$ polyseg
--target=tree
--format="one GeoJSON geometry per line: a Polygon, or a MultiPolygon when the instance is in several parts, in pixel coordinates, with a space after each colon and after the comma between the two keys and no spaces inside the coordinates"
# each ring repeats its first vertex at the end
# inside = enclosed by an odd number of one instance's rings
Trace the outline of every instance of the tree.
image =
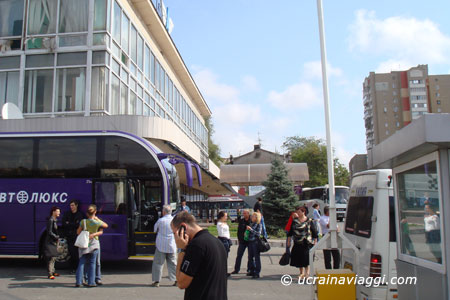
{"type": "Polygon", "coordinates": [[[271,234],[274,234],[284,227],[291,213],[295,208],[297,200],[297,197],[294,193],[294,188],[292,183],[288,177],[288,171],[281,159],[276,158],[272,161],[271,172],[268,176],[267,180],[261,184],[266,188],[264,193],[263,200],[264,210],[263,208],[265,222],[267,231],[271,234]]]}
{"type": "MultiPolygon", "coordinates": [[[[291,155],[293,162],[307,163],[309,174],[309,180],[304,184],[311,187],[328,184],[327,152],[327,149],[325,141],[319,138],[313,137],[305,137],[296,136],[292,137],[288,137],[282,147],[291,152],[291,155]]],[[[349,173],[346,167],[340,162],[338,158],[334,158],[335,184],[349,186],[349,173]]]]}
{"type": "Polygon", "coordinates": [[[206,117],[205,120],[205,125],[208,131],[208,153],[209,159],[210,159],[218,166],[220,166],[222,159],[220,155],[220,149],[219,145],[215,144],[212,139],[212,135],[214,134],[214,127],[211,120],[211,117],[206,117]]]}

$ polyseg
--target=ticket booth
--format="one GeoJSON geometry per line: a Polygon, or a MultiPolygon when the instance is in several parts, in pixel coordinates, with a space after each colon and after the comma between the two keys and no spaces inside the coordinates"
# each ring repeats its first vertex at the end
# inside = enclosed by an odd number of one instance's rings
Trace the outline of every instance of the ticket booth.
{"type": "Polygon", "coordinates": [[[450,175],[450,114],[427,114],[414,121],[369,151],[369,168],[391,168],[393,172],[396,212],[397,242],[397,276],[406,280],[410,278],[418,278],[415,283],[398,284],[398,291],[399,299],[449,299],[449,273],[450,245],[450,175]]]}

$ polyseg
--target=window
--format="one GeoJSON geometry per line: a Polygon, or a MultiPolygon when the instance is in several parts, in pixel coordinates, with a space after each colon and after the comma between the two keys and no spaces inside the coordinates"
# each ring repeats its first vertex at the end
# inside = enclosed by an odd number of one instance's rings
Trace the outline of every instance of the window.
{"type": "Polygon", "coordinates": [[[136,104],[136,115],[143,115],[143,110],[142,108],[143,104],[142,100],[138,98],[136,104]]]}
{"type": "Polygon", "coordinates": [[[117,76],[113,75],[112,74],[111,87],[111,95],[110,112],[113,116],[119,114],[120,94],[120,80],[117,76]]]}
{"type": "Polygon", "coordinates": [[[438,92],[435,93],[436,97],[440,97],[440,93],[438,92]]]}
{"type": "Polygon", "coordinates": [[[107,1],[105,0],[95,0],[94,5],[94,30],[106,30],[107,10],[107,1]]]}
{"type": "Polygon", "coordinates": [[[131,27],[130,44],[130,57],[136,64],[137,60],[137,32],[136,28],[132,25],[131,27]]]}
{"type": "Polygon", "coordinates": [[[142,69],[143,71],[143,40],[141,36],[139,35],[138,34],[137,45],[137,64],[141,71],[142,69]]]}
{"type": "Polygon", "coordinates": [[[127,110],[128,102],[128,87],[123,83],[121,83],[121,98],[119,108],[119,114],[123,115],[126,114],[127,110]]]}
{"type": "Polygon", "coordinates": [[[96,152],[97,139],[90,137],[72,137],[68,138],[43,138],[39,140],[38,163],[38,170],[39,176],[50,177],[95,177],[96,169],[96,152]]]}
{"type": "Polygon", "coordinates": [[[94,51],[92,54],[92,64],[101,64],[106,65],[104,64],[109,64],[109,54],[105,51],[94,51]]]}
{"type": "Polygon", "coordinates": [[[400,122],[397,121],[396,123],[396,127],[400,127],[400,122]]]}
{"type": "Polygon", "coordinates": [[[103,67],[92,67],[92,74],[91,97],[91,110],[109,110],[106,106],[108,97],[109,73],[107,68],[103,67]]]}
{"type": "Polygon", "coordinates": [[[89,0],[79,0],[75,1],[71,0],[60,0],[60,7],[59,28],[59,32],[63,33],[70,32],[83,32],[87,31],[88,24],[89,8],[89,0]]]}
{"type": "Polygon", "coordinates": [[[77,52],[73,53],[68,53],[58,54],[58,59],[57,66],[61,66],[82,65],[86,65],[87,56],[87,52],[77,52]]]}
{"type": "Polygon", "coordinates": [[[0,107],[7,102],[13,103],[19,107],[18,99],[19,87],[19,82],[20,72],[16,71],[17,72],[0,72],[0,107]]]}
{"type": "Polygon", "coordinates": [[[43,55],[28,55],[26,58],[26,68],[46,67],[53,67],[54,65],[54,54],[47,54],[43,55]]]}
{"type": "Polygon", "coordinates": [[[385,112],[383,113],[387,113],[387,107],[384,107],[383,111],[385,112]]]}
{"type": "Polygon", "coordinates": [[[34,35],[37,34],[50,34],[55,33],[56,29],[57,0],[30,0],[29,2],[28,29],[27,27],[28,34],[34,35]]]}
{"type": "Polygon", "coordinates": [[[55,111],[59,112],[72,111],[81,111],[84,109],[85,89],[86,78],[85,74],[86,70],[85,68],[72,68],[68,69],[64,68],[65,69],[57,69],[56,82],[56,90],[55,111]]]}
{"type": "Polygon", "coordinates": [[[23,22],[24,0],[4,0],[0,2],[0,50],[4,51],[20,49],[21,43],[21,39],[20,38],[22,34],[23,22]],[[18,37],[18,39],[4,39],[4,37],[18,37]]]}
{"type": "Polygon", "coordinates": [[[114,2],[113,12],[112,33],[113,37],[119,44],[121,40],[121,9],[117,2],[115,0],[114,2]]]}
{"type": "Polygon", "coordinates": [[[19,69],[20,67],[20,56],[12,56],[10,57],[0,57],[0,70],[11,69],[19,69]]]}
{"type": "Polygon", "coordinates": [[[385,127],[387,128],[388,127],[388,123],[385,123],[385,127]]]}
{"type": "Polygon", "coordinates": [[[345,226],[345,232],[351,234],[367,238],[370,238],[371,235],[372,223],[373,207],[374,197],[350,197],[348,204],[347,211],[346,221],[345,226]]]}
{"type": "Polygon", "coordinates": [[[396,242],[396,232],[395,213],[395,201],[393,196],[389,196],[389,241],[392,242],[396,242]]]}
{"type": "Polygon", "coordinates": [[[53,70],[30,70],[25,72],[25,87],[23,105],[23,110],[25,113],[29,113],[52,112],[52,106],[53,74],[53,70]]]}
{"type": "Polygon", "coordinates": [[[442,263],[441,234],[441,223],[440,192],[437,169],[437,161],[434,160],[400,172],[396,175],[398,188],[398,197],[400,228],[401,232],[400,237],[400,245],[401,253],[407,255],[416,257],[436,263],[442,263]]]}
{"type": "Polygon", "coordinates": [[[145,46],[144,63],[144,73],[147,79],[150,79],[150,65],[151,67],[150,58],[150,50],[148,46],[146,44],[145,46]]]}
{"type": "Polygon", "coordinates": [[[126,204],[125,200],[127,199],[125,181],[96,181],[95,184],[95,203],[98,209],[99,213],[104,214],[127,214],[126,204]]]}
{"type": "Polygon", "coordinates": [[[441,100],[437,100],[437,104],[440,105],[441,104],[441,100]]]}
{"type": "Polygon", "coordinates": [[[102,169],[121,169],[126,170],[128,176],[138,175],[153,176],[160,178],[161,174],[156,162],[147,150],[141,146],[127,139],[119,137],[106,137],[104,144],[104,149],[103,158],[100,164],[102,169]],[[151,172],[152,169],[158,169],[158,172],[151,172]]]}
{"type": "Polygon", "coordinates": [[[31,177],[32,173],[32,169],[33,163],[32,164],[33,154],[33,140],[30,138],[20,138],[6,139],[2,138],[0,141],[0,168],[3,172],[0,172],[0,177],[31,177]]]}
{"type": "Polygon", "coordinates": [[[152,52],[151,55],[150,59],[151,67],[150,65],[151,71],[151,82],[152,82],[154,86],[155,84],[155,58],[152,52]]]}
{"type": "Polygon", "coordinates": [[[136,105],[137,97],[135,93],[133,92],[131,92],[130,95],[130,102],[129,107],[128,114],[133,115],[137,114],[136,113],[136,105]]]}
{"type": "Polygon", "coordinates": [[[436,90],[439,90],[440,88],[439,84],[438,86],[437,84],[435,87],[436,90]]]}
{"type": "Polygon", "coordinates": [[[130,22],[127,16],[123,13],[122,14],[121,34],[122,36],[121,45],[123,50],[127,53],[129,52],[129,26],[130,22]]]}

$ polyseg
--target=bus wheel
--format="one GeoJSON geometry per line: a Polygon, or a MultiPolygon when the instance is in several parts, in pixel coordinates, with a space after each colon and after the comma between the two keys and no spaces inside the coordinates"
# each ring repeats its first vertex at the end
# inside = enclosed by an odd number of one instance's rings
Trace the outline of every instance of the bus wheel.
{"type": "Polygon", "coordinates": [[[61,269],[68,268],[70,265],[70,261],[71,257],[67,240],[64,238],[60,238],[59,240],[58,251],[59,255],[56,259],[55,267],[61,269]]]}

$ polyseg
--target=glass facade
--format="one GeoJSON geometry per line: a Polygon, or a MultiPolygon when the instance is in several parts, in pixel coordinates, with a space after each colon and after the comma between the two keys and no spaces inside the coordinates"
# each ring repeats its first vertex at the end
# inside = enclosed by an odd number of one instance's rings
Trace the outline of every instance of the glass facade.
{"type": "MultiPolygon", "coordinates": [[[[0,93],[0,104],[11,102],[17,104],[26,117],[41,116],[53,116],[62,114],[89,115],[115,115],[122,114],[158,117],[171,121],[181,129],[202,151],[202,158],[208,155],[208,133],[196,110],[183,95],[181,88],[169,74],[155,55],[151,46],[139,24],[134,24],[133,19],[117,0],[1,0],[0,5],[0,93]],[[19,87],[24,86],[22,94],[19,87]]],[[[208,159],[202,160],[205,165],[208,159]]]]}

